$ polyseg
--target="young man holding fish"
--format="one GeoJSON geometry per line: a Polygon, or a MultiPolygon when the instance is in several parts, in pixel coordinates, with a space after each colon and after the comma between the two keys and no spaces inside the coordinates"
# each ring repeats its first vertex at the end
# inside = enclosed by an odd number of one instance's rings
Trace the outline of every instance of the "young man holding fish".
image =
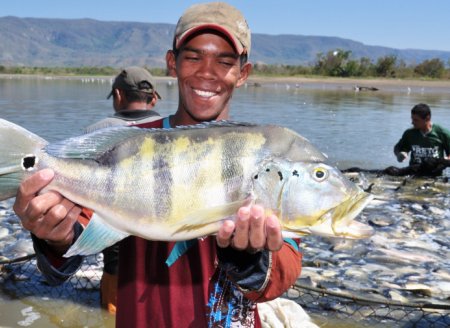
{"type": "MultiPolygon", "coordinates": [[[[274,214],[266,214],[261,206],[239,207],[235,221],[228,220],[224,222],[216,236],[209,236],[203,239],[177,243],[145,240],[137,237],[129,237],[120,243],[118,303],[116,323],[118,327],[262,327],[255,304],[279,297],[295,282],[300,273],[301,257],[296,245],[283,241],[279,220],[274,214]],[[168,258],[171,265],[165,264],[168,258]]],[[[250,49],[250,32],[242,14],[233,7],[221,2],[191,6],[178,21],[172,50],[168,51],[166,58],[169,73],[178,79],[179,103],[175,114],[163,120],[141,125],[141,127],[174,127],[180,125],[189,125],[207,121],[228,119],[230,102],[234,89],[244,84],[251,70],[251,65],[247,60],[250,49]]],[[[56,192],[39,193],[54,177],[53,171],[45,169],[36,173],[22,183],[16,198],[14,208],[24,227],[32,232],[40,268],[50,282],[57,283],[66,279],[76,271],[81,261],[80,255],[65,260],[62,256],[83,230],[82,209],[56,192]]]]}

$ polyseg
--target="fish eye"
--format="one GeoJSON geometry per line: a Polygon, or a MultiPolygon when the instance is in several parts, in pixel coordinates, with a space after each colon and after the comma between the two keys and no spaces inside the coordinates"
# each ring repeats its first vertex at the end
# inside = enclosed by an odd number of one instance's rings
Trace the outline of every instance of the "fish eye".
{"type": "Polygon", "coordinates": [[[314,169],[313,173],[313,177],[316,181],[321,182],[328,178],[328,170],[322,167],[318,167],[314,169]]]}

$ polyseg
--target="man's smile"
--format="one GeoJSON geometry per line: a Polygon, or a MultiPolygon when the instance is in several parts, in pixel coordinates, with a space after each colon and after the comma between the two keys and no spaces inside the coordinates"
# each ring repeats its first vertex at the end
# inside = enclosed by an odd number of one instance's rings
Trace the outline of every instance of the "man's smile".
{"type": "Polygon", "coordinates": [[[197,89],[193,89],[194,93],[196,93],[198,96],[206,98],[209,98],[214,96],[217,95],[217,92],[210,91],[197,89]]]}

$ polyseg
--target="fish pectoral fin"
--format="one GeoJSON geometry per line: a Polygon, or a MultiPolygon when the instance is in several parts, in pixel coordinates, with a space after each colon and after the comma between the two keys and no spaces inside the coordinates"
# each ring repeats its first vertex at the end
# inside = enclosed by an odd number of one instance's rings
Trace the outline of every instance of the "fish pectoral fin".
{"type": "Polygon", "coordinates": [[[77,255],[90,255],[98,253],[104,249],[129,236],[129,234],[115,229],[104,223],[103,219],[95,213],[94,213],[88,225],[76,241],[63,256],[65,257],[69,257],[77,255]]]}
{"type": "Polygon", "coordinates": [[[248,199],[245,199],[219,206],[211,207],[207,209],[199,211],[192,212],[187,216],[175,224],[180,227],[174,232],[174,235],[181,232],[186,231],[190,231],[211,224],[222,221],[226,219],[233,219],[239,208],[248,204],[248,199]]]}

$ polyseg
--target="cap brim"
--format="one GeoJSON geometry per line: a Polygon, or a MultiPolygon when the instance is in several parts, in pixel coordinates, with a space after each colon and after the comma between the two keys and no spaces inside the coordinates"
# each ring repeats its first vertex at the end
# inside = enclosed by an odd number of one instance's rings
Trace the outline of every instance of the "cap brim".
{"type": "Polygon", "coordinates": [[[175,46],[177,50],[186,40],[190,36],[194,33],[203,30],[210,29],[215,30],[223,34],[232,42],[235,49],[239,55],[243,54],[245,49],[239,40],[231,33],[227,29],[220,25],[212,24],[201,24],[203,25],[196,26],[189,29],[179,36],[176,41],[175,46]]]}

